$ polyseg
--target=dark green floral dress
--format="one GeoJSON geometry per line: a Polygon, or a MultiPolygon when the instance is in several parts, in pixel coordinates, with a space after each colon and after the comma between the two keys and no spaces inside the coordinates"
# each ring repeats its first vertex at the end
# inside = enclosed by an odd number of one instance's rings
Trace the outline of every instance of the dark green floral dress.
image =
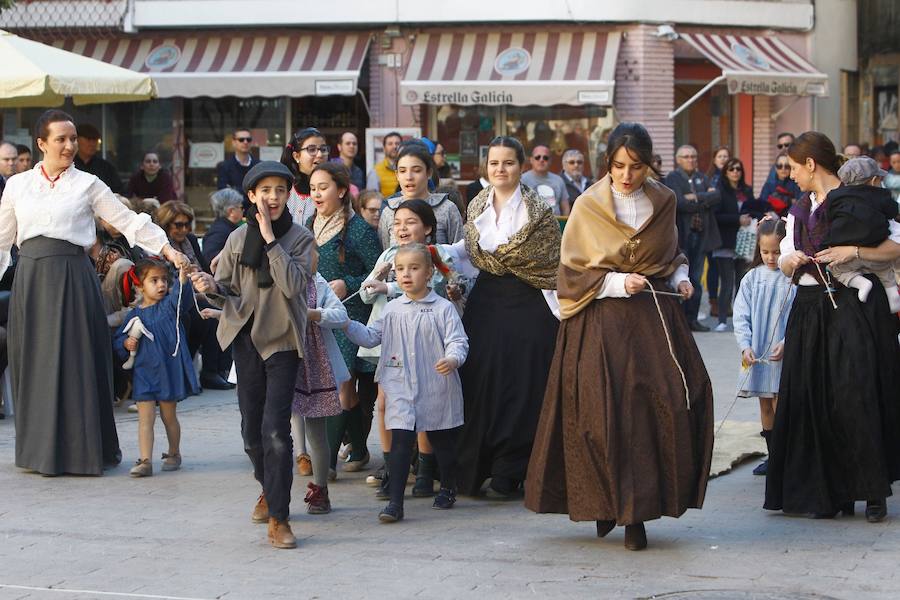
{"type": "MultiPolygon", "coordinates": [[[[346,237],[345,260],[341,264],[339,252],[343,237],[339,234],[318,248],[320,253],[318,271],[327,281],[344,280],[348,296],[358,291],[362,283],[374,268],[382,250],[377,233],[362,217],[354,213],[347,226],[346,237]]],[[[375,365],[367,361],[357,358],[358,346],[351,343],[342,330],[334,330],[335,337],[348,369],[352,372],[374,372],[375,365]]],[[[372,308],[357,296],[345,304],[350,319],[366,324],[372,308]]],[[[307,227],[312,230],[313,216],[307,223],[307,227]]]]}

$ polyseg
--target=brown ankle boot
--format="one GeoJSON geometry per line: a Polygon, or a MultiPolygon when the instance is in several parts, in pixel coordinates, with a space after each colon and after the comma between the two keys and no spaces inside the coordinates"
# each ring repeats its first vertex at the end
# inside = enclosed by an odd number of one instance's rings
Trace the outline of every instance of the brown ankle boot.
{"type": "Polygon", "coordinates": [[[296,548],[297,544],[287,519],[280,521],[271,516],[268,521],[268,539],[273,547],[281,549],[291,549],[296,548]]]}
{"type": "Polygon", "coordinates": [[[251,515],[251,520],[255,523],[266,523],[269,519],[269,509],[264,494],[261,493],[251,515]]]}

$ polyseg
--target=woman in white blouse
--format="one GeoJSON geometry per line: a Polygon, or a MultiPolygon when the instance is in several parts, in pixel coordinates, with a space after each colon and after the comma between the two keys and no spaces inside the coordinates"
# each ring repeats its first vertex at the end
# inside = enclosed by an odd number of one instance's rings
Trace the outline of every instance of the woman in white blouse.
{"type": "Polygon", "coordinates": [[[16,407],[16,466],[49,475],[66,473],[100,475],[105,465],[116,465],[122,460],[113,415],[112,365],[110,333],[104,315],[97,276],[85,251],[95,242],[95,216],[109,222],[133,244],[165,257],[180,267],[189,264],[185,256],[169,247],[165,232],[151,222],[149,215],[133,213],[121,204],[106,185],[95,176],[75,169],[73,163],[77,148],[77,132],[71,115],[53,109],[42,114],[35,126],[36,141],[45,158],[32,169],[9,178],[0,203],[0,274],[9,266],[12,243],[19,247],[19,260],[12,290],[9,324],[10,371],[16,407]]]}
{"type": "Polygon", "coordinates": [[[469,204],[464,239],[450,247],[454,260],[460,262],[462,274],[477,278],[468,300],[463,321],[470,343],[469,358],[460,372],[465,400],[465,424],[459,440],[460,491],[465,494],[477,495],[486,479],[491,478],[488,495],[505,498],[516,495],[525,476],[553,352],[558,322],[552,311],[556,306],[554,292],[559,261],[560,228],[549,207],[533,190],[520,184],[521,167],[526,157],[520,141],[510,137],[498,137],[491,141],[485,168],[490,183],[469,204]]]}
{"type": "Polygon", "coordinates": [[[595,521],[598,536],[605,536],[617,525],[625,527],[625,547],[639,551],[647,546],[644,522],[665,516],[679,517],[689,508],[701,508],[704,499],[713,446],[713,401],[711,383],[677,297],[688,299],[693,294],[685,257],[678,248],[675,193],[652,177],[653,143],[646,129],[638,123],[622,123],[610,134],[607,152],[607,176],[586,190],[575,203],[563,236],[558,291],[562,320],[526,484],[525,507],[539,513],[567,513],[572,521],[595,521]]]}
{"type": "Polygon", "coordinates": [[[888,221],[889,237],[876,247],[841,246],[825,247],[830,230],[829,199],[852,196],[854,186],[843,187],[836,174],[841,163],[832,142],[820,132],[805,132],[788,149],[791,177],[805,194],[791,207],[781,248],[780,267],[798,286],[787,322],[782,370],[767,478],[765,508],[823,518],[854,514],[854,502],[866,500],[866,519],[878,523],[886,517],[886,497],[891,495],[891,482],[900,479],[900,368],[900,345],[897,338],[900,328],[896,314],[891,314],[884,288],[873,275],[867,275],[874,284],[866,302],[860,302],[855,288],[847,288],[831,277],[827,265],[844,263],[854,258],[888,262],[900,259],[900,224],[888,221]]]}

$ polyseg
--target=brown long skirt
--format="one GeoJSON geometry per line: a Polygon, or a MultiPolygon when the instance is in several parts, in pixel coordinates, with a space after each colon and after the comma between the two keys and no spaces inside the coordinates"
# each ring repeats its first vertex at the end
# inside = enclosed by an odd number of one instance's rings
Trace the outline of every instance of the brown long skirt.
{"type": "Polygon", "coordinates": [[[638,294],[630,298],[596,300],[580,313],[561,323],[526,482],[525,507],[540,513],[568,513],[572,521],[615,520],[618,525],[635,524],[664,516],[679,517],[689,508],[701,508],[704,499],[713,448],[713,398],[710,380],[680,305],[674,297],[658,298],[677,357],[685,373],[692,403],[688,411],[683,383],[668,349],[662,324],[650,294],[638,294]]]}

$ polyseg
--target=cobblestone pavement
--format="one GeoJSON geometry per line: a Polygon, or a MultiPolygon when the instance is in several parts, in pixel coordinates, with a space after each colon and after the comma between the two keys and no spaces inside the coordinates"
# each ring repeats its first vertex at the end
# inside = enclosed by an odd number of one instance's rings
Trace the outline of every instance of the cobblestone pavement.
{"type": "MultiPolygon", "coordinates": [[[[181,598],[185,599],[332,598],[648,598],[695,599],[900,598],[900,502],[889,500],[890,519],[880,525],[867,524],[861,515],[821,522],[762,511],[763,479],[751,476],[752,463],[710,482],[705,509],[648,524],[649,550],[637,553],[623,550],[621,528],[600,541],[592,523],[572,523],[564,516],[534,515],[520,504],[462,498],[451,512],[432,511],[428,500],[407,499],[406,521],[390,526],[378,524],[376,514],[381,507],[363,481],[366,473],[344,474],[330,488],[335,512],[324,516],[307,516],[302,500],[307,478],[295,478],[292,521],[300,549],[290,551],[272,550],[265,541],[265,526],[251,524],[249,515],[258,493],[239,435],[240,418],[233,392],[206,392],[181,404],[184,470],[137,481],[128,476],[128,465],[137,454],[136,416],[120,410],[117,415],[125,462],[102,477],[44,477],[15,469],[12,420],[0,421],[0,599],[181,598]]],[[[732,335],[708,333],[697,337],[715,385],[718,417],[732,406],[738,354],[732,335]]],[[[757,421],[755,401],[740,400],[729,418],[757,421]]],[[[157,423],[157,448],[165,434],[157,423]]]]}

